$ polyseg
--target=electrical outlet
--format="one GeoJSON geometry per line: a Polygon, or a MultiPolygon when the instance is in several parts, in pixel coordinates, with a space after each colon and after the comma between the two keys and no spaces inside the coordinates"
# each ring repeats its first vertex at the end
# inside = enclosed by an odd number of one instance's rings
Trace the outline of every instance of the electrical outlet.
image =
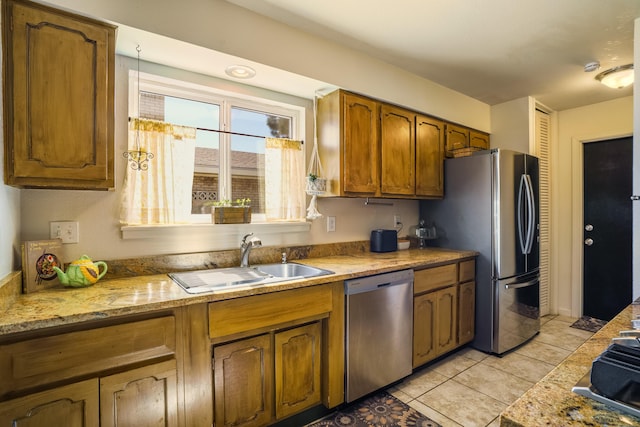
{"type": "Polygon", "coordinates": [[[335,232],[336,228],[336,218],[333,216],[327,216],[327,232],[335,232]]]}
{"type": "Polygon", "coordinates": [[[402,226],[401,217],[400,215],[394,215],[393,218],[393,228],[397,228],[396,229],[402,226]]]}
{"type": "Polygon", "coordinates": [[[75,221],[58,221],[54,222],[50,222],[50,239],[60,238],[63,244],[74,243],[79,243],[79,222],[75,221]]]}

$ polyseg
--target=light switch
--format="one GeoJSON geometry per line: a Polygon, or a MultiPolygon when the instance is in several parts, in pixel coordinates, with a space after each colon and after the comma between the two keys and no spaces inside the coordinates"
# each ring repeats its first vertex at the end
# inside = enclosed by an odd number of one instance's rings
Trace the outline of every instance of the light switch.
{"type": "Polygon", "coordinates": [[[50,239],[60,238],[63,244],[72,243],[79,243],[79,222],[75,221],[57,221],[53,222],[50,222],[50,239]]]}

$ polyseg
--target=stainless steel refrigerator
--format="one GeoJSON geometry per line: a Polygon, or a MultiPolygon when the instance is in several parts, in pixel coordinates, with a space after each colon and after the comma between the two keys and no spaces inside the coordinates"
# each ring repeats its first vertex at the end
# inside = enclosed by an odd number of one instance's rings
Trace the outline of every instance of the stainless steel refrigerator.
{"type": "Polygon", "coordinates": [[[420,205],[420,217],[427,225],[434,224],[438,235],[437,239],[428,241],[428,245],[456,249],[474,250],[479,252],[476,263],[476,295],[474,347],[484,352],[502,354],[524,343],[539,332],[539,177],[538,158],[514,151],[494,149],[478,152],[471,156],[445,160],[445,194],[443,200],[422,201],[420,205]]]}

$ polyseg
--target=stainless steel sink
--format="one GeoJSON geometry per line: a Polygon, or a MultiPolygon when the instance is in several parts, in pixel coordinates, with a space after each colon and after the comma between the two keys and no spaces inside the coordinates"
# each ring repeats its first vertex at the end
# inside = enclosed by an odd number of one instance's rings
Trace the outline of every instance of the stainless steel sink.
{"type": "Polygon", "coordinates": [[[215,293],[261,286],[266,284],[333,274],[332,271],[294,263],[285,264],[268,264],[251,267],[237,267],[173,273],[167,274],[188,293],[194,294],[211,292],[215,293]]]}
{"type": "Polygon", "coordinates": [[[294,263],[279,263],[275,264],[258,265],[254,267],[259,272],[268,274],[275,277],[291,279],[296,278],[305,278],[333,274],[332,271],[322,269],[306,265],[294,263]]]}

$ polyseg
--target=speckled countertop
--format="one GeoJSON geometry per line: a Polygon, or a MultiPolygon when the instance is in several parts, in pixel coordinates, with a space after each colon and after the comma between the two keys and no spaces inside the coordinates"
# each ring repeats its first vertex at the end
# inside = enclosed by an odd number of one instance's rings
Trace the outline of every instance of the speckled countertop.
{"type": "Polygon", "coordinates": [[[612,338],[618,336],[620,331],[631,329],[631,320],[640,314],[640,306],[637,301],[626,308],[533,387],[501,414],[500,426],[507,427],[551,426],[563,427],[580,426],[640,426],[640,418],[625,414],[594,400],[573,393],[571,389],[589,370],[594,359],[608,347],[612,338]]]}
{"type": "Polygon", "coordinates": [[[336,272],[331,275],[308,279],[277,283],[251,289],[196,295],[188,294],[165,274],[157,274],[105,279],[88,288],[55,288],[17,296],[5,311],[0,312],[0,337],[15,333],[31,331],[38,329],[171,308],[193,304],[285,290],[343,280],[360,276],[382,273],[407,268],[430,266],[476,256],[475,252],[429,248],[424,250],[414,249],[385,253],[357,252],[351,255],[337,255],[303,259],[294,261],[336,272]]]}

